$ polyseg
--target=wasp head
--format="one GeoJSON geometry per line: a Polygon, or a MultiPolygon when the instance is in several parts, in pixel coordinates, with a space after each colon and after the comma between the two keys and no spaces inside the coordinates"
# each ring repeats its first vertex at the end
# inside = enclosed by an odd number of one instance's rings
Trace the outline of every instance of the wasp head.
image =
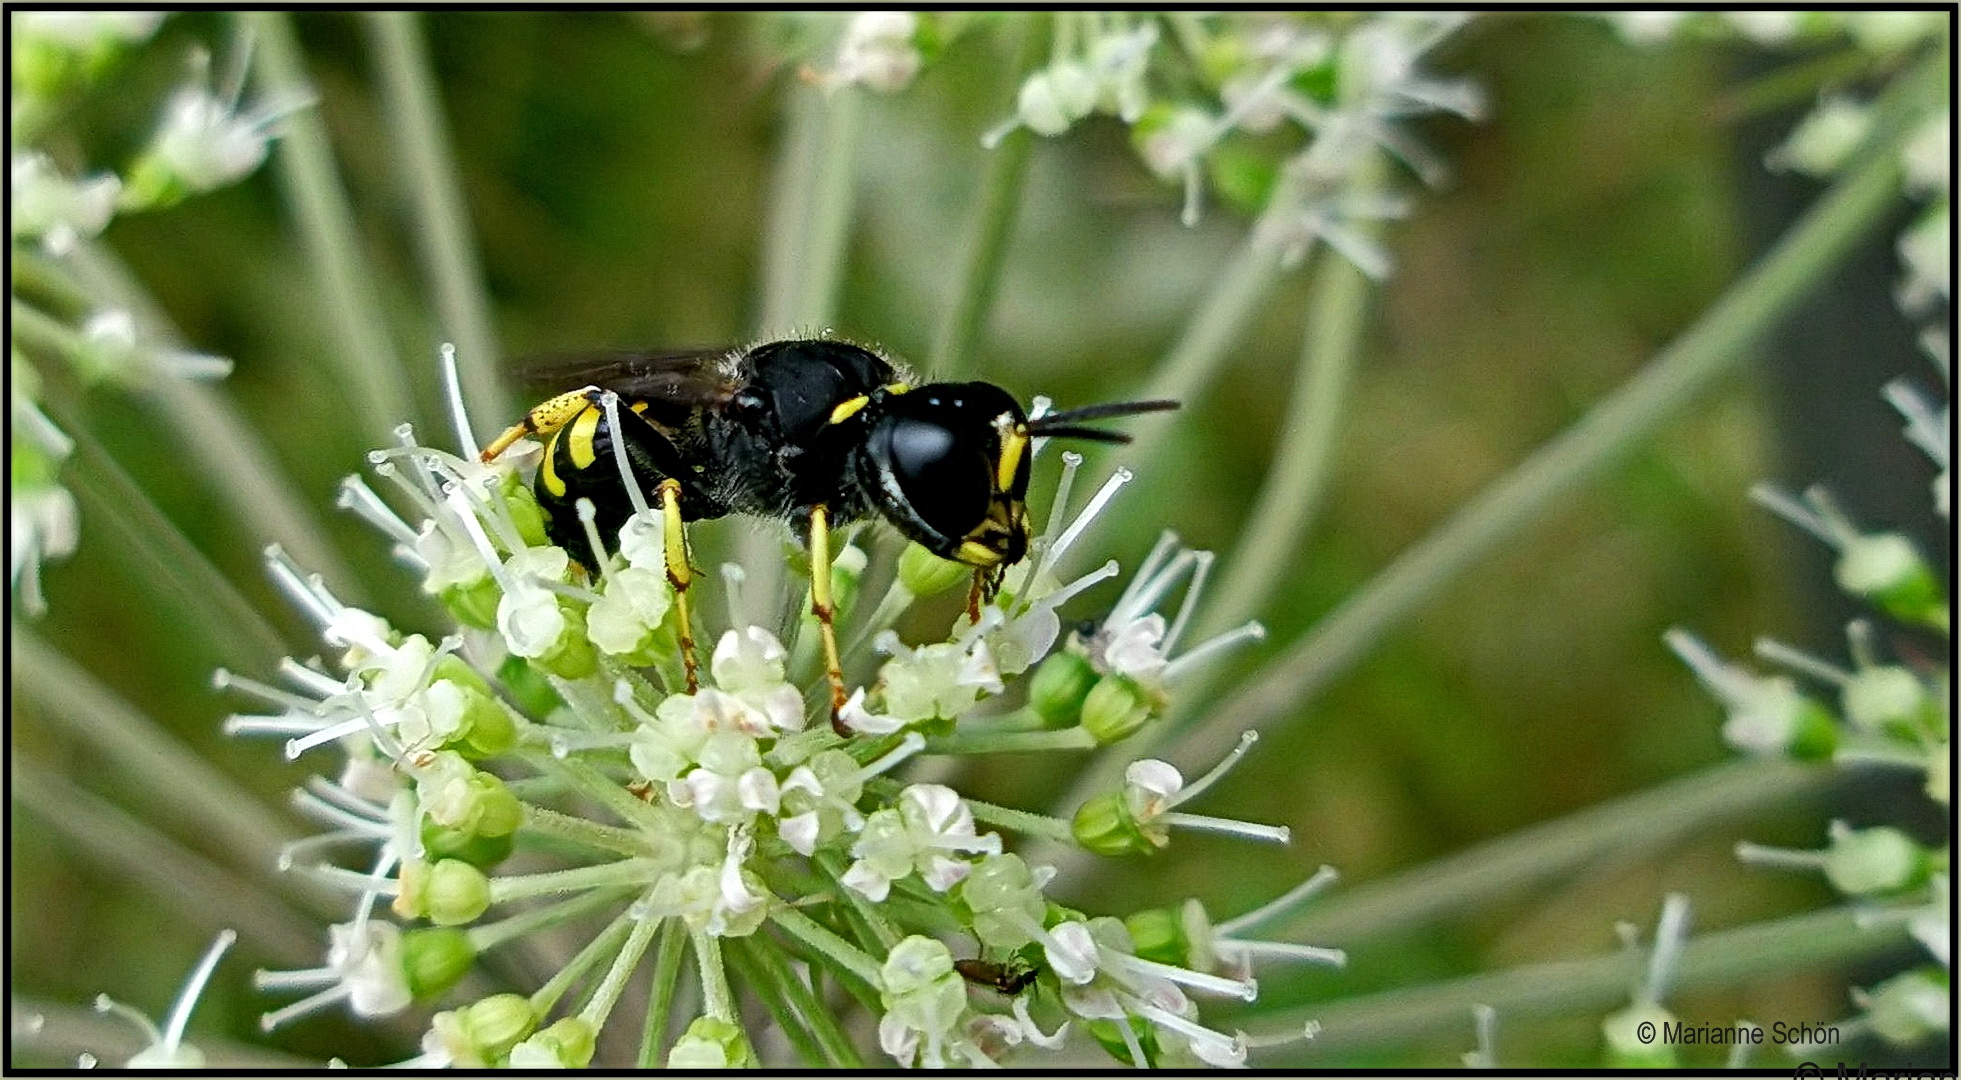
{"type": "Polygon", "coordinates": [[[1017,563],[1026,553],[1029,535],[1025,501],[1029,478],[1030,437],[1025,413],[1007,392],[989,383],[932,384],[883,397],[860,460],[860,477],[878,508],[907,536],[941,557],[984,569],[996,569],[1017,563]]]}

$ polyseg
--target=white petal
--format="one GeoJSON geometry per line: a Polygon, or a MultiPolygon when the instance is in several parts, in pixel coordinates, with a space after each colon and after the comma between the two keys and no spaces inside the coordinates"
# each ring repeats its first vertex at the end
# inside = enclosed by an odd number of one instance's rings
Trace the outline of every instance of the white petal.
{"type": "Polygon", "coordinates": [[[1095,977],[1097,966],[1097,947],[1084,922],[1072,921],[1059,924],[1050,931],[1045,951],[1051,967],[1064,982],[1080,985],[1087,983],[1095,977]]]}
{"type": "Polygon", "coordinates": [[[813,854],[820,834],[820,818],[818,812],[812,811],[782,819],[778,822],[778,836],[794,850],[807,858],[813,854]]]}
{"type": "Polygon", "coordinates": [[[874,902],[883,902],[889,893],[891,881],[869,865],[867,861],[861,860],[854,863],[840,879],[842,884],[859,892],[874,902]]]}
{"type": "Polygon", "coordinates": [[[745,808],[774,815],[779,807],[780,793],[775,776],[767,768],[756,766],[744,772],[737,780],[735,786],[739,801],[745,808]]]}
{"type": "Polygon", "coordinates": [[[933,855],[928,858],[927,865],[921,872],[921,877],[934,891],[944,893],[967,877],[971,869],[971,865],[964,861],[933,855]]]}

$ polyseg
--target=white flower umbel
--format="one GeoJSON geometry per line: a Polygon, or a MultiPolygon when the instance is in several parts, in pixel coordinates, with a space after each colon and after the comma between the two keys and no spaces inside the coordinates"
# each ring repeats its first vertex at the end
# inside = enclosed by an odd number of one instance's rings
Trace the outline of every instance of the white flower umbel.
{"type": "MultiPolygon", "coordinates": [[[[183,1039],[190,1015],[223,954],[237,939],[236,933],[228,929],[220,933],[206,951],[181,990],[161,1030],[139,1011],[104,994],[98,996],[94,1006],[97,1012],[115,1014],[133,1022],[148,1040],[148,1044],[126,1061],[124,1067],[134,1069],[201,1069],[206,1063],[204,1052],[183,1039]]],[[[89,1068],[96,1063],[93,1055],[84,1055],[81,1064],[89,1068]]]]}
{"type": "Polygon", "coordinates": [[[921,16],[912,12],[894,11],[866,11],[854,15],[843,36],[834,65],[830,71],[816,76],[820,85],[832,89],[854,84],[885,93],[893,93],[904,89],[919,71],[923,59],[915,43],[921,16]]]}
{"type": "MultiPolygon", "coordinates": [[[[263,973],[259,984],[300,998],[266,1014],[273,1026],[342,1001],[363,1018],[434,1000],[461,981],[480,951],[605,910],[613,914],[541,987],[495,994],[438,1013],[416,1065],[545,1066],[587,1063],[633,971],[658,937],[693,954],[702,1002],[671,1063],[755,1063],[731,976],[765,978],[754,993],[807,994],[796,962],[836,969],[879,991],[879,1044],[903,1063],[990,1066],[1013,1050],[1056,1049],[1070,1024],[1052,1016],[1054,992],[1015,995],[1007,1013],[979,1011],[998,995],[968,986],[938,938],[958,927],[989,953],[1031,948],[1037,985],[1068,988],[1066,1008],[1123,1062],[1145,1060],[1132,1023],[1152,1024],[1164,1062],[1242,1063],[1249,1043],[1203,1026],[1181,987],[1250,999],[1253,981],[1224,975],[1264,957],[1339,962],[1335,951],[1259,941],[1199,918],[1177,953],[1143,956],[1119,921],[1055,909],[1042,890],[1055,871],[1029,867],[975,822],[1056,835],[1067,823],[970,802],[950,786],[902,782],[889,775],[927,748],[958,755],[976,709],[1055,649],[1063,601],[1117,573],[1114,563],[1063,584],[1053,572],[1129,475],[1120,471],[1073,517],[1064,491],[1043,534],[974,620],[959,618],[944,638],[905,646],[884,630],[911,601],[966,581],[968,569],[918,565],[858,633],[890,653],[877,682],[850,693],[843,731],[809,721],[798,653],[739,614],[740,569],[724,571],[730,622],[697,633],[718,632],[694,693],[672,693],[676,662],[666,584],[663,524],[644,499],[610,546],[583,514],[598,566],[580,567],[548,540],[524,474],[539,456],[521,445],[488,467],[473,461],[475,427],[456,415],[460,456],[419,444],[406,426],[371,460],[394,505],[360,481],[342,485],[342,502],[392,540],[398,556],[463,626],[455,634],[411,633],[346,603],[274,548],[267,559],[275,583],[318,629],[339,667],[284,660],[279,687],[221,672],[217,682],[266,702],[267,714],[231,717],[229,730],[281,735],[292,754],[338,747],[341,780],[312,780],[295,804],[324,829],[283,849],[282,863],[353,900],[353,917],[330,931],[326,962],[313,970],[263,973]],[[555,1015],[564,993],[597,985],[576,1015],[555,1015]],[[521,873],[504,865],[522,838],[530,861],[521,873]],[[384,921],[375,905],[387,897],[394,916],[428,926],[384,921]]],[[[1210,556],[1161,548],[1119,600],[1106,637],[1069,655],[1095,677],[1161,688],[1214,645],[1181,652],[1177,640],[1210,556]],[[1174,591],[1185,595],[1177,621],[1156,612],[1174,591]]],[[[1177,808],[1221,778],[1238,753],[1193,785],[1149,762],[1113,798],[1135,837],[1190,826],[1280,838],[1284,830],[1187,815],[1177,808]]],[[[1018,727],[1023,713],[1000,732],[1082,742],[1079,732],[1018,727]]],[[[1317,880],[1289,894],[1291,905],[1321,886],[1317,880]]]]}

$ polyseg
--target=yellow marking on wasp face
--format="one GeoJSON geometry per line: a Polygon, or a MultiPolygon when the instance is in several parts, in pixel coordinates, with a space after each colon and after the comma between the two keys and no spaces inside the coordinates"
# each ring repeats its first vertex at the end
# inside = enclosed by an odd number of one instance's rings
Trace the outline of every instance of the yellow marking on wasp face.
{"type": "Polygon", "coordinates": [[[557,497],[564,497],[567,490],[563,479],[559,476],[555,465],[556,453],[559,440],[563,430],[553,432],[548,439],[542,458],[539,475],[541,483],[550,494],[557,497]]]}
{"type": "Polygon", "coordinates": [[[869,396],[861,395],[844,401],[834,408],[828,422],[833,425],[841,423],[864,408],[869,402],[869,396]]]}
{"type": "Polygon", "coordinates": [[[598,424],[603,415],[602,409],[590,406],[572,422],[566,435],[569,439],[567,447],[573,466],[582,470],[592,465],[596,459],[595,437],[598,424]]]}
{"type": "Polygon", "coordinates": [[[902,382],[896,382],[885,385],[882,389],[889,394],[901,394],[909,391],[914,388],[910,385],[902,382]]]}
{"type": "Polygon", "coordinates": [[[997,467],[997,490],[1004,492],[1011,490],[1024,453],[1029,443],[1029,437],[1025,428],[1017,426],[1004,432],[997,467]]]}
{"type": "Polygon", "coordinates": [[[637,401],[632,403],[628,406],[630,410],[636,414],[644,414],[649,406],[649,402],[645,401],[637,401]]]}
{"type": "Polygon", "coordinates": [[[1000,563],[1002,559],[1002,554],[972,539],[964,540],[956,554],[956,560],[969,566],[983,567],[991,567],[1000,563]]]}

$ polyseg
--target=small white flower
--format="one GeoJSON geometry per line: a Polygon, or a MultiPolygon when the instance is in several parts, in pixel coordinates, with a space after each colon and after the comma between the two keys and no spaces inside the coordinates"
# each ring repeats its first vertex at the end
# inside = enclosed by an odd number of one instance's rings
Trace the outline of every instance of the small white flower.
{"type": "Polygon", "coordinates": [[[771,633],[759,627],[747,626],[739,633],[731,629],[722,636],[712,656],[710,666],[717,688],[739,701],[765,724],[759,735],[801,730],[805,721],[802,697],[795,686],[786,681],[784,671],[785,649],[771,633]]]}
{"type": "Polygon", "coordinates": [[[40,568],[45,562],[65,558],[74,552],[79,538],[78,512],[72,495],[63,487],[51,485],[38,488],[14,488],[9,491],[10,582],[25,609],[31,614],[40,614],[46,607],[40,587],[40,568]]]}
{"type": "Polygon", "coordinates": [[[970,631],[955,641],[928,644],[908,649],[899,644],[897,635],[887,630],[879,636],[877,647],[893,656],[880,671],[885,712],[907,722],[956,717],[974,705],[983,694],[1000,694],[1004,688],[999,671],[984,635],[970,631]]]}
{"type": "Polygon", "coordinates": [[[223,99],[205,87],[193,85],[182,88],[168,101],[162,122],[146,155],[160,173],[190,192],[203,192],[229,184],[255,170],[266,158],[277,122],[300,105],[282,104],[241,112],[236,101],[223,99]]]}
{"type": "Polygon", "coordinates": [[[406,1009],[412,1000],[403,963],[401,930],[386,920],[360,918],[351,922],[330,926],[326,964],[320,968],[283,972],[259,971],[253,981],[259,989],[283,990],[322,987],[305,998],[261,1017],[261,1027],[268,1032],[291,1020],[345,999],[357,1017],[391,1016],[406,1009]]]}
{"type": "Polygon", "coordinates": [[[569,568],[569,557],[563,549],[552,547],[532,547],[517,552],[504,562],[504,571],[510,582],[498,605],[496,622],[508,649],[514,655],[535,659],[546,655],[556,646],[566,631],[567,622],[556,595],[541,582],[562,582],[569,568]]]}
{"type": "Polygon", "coordinates": [[[13,157],[10,188],[11,221],[10,232],[14,239],[39,238],[46,251],[57,256],[71,252],[80,240],[98,235],[113,216],[122,182],[113,174],[99,173],[85,179],[68,180],[45,154],[28,150],[13,157]]]}
{"type": "Polygon", "coordinates": [[[148,1038],[148,1044],[125,1063],[127,1069],[199,1069],[205,1066],[205,1055],[195,1046],[182,1040],[190,1015],[223,954],[237,940],[235,931],[225,930],[220,933],[205,953],[180,992],[161,1030],[140,1012],[103,994],[96,999],[95,1008],[97,1012],[117,1014],[134,1023],[148,1038]]]}
{"type": "Polygon", "coordinates": [[[844,883],[876,901],[884,900],[892,881],[917,871],[930,888],[943,893],[966,877],[972,866],[959,856],[974,853],[999,854],[1002,846],[998,834],[977,835],[970,810],[954,790],[941,785],[921,784],[905,788],[896,807],[877,811],[867,819],[851,851],[856,861],[843,877],[844,883]]]}
{"type": "Polygon", "coordinates": [[[953,1032],[960,1024],[967,1000],[963,981],[955,970],[949,950],[938,941],[915,935],[894,945],[880,971],[879,988],[886,1011],[879,1024],[880,1047],[906,1067],[917,1063],[926,1068],[943,1068],[949,1064],[946,1055],[953,1032]]]}
{"type": "Polygon", "coordinates": [[[923,58],[914,44],[919,18],[915,13],[898,11],[866,11],[854,16],[841,42],[835,66],[824,81],[832,87],[856,83],[881,92],[891,93],[904,89],[918,72],[923,58]]]}
{"type": "Polygon", "coordinates": [[[1824,176],[1836,171],[1864,140],[1872,125],[1872,105],[1838,96],[1825,97],[1800,123],[1782,143],[1765,155],[1765,164],[1775,170],[1790,170],[1814,176],[1824,176]]]}
{"type": "Polygon", "coordinates": [[[617,655],[634,652],[646,644],[648,638],[660,625],[671,608],[673,591],[662,571],[630,565],[608,572],[602,596],[587,609],[587,635],[601,652],[617,655]]]}
{"type": "Polygon", "coordinates": [[[76,358],[92,376],[135,381],[159,375],[194,380],[210,380],[224,378],[232,370],[232,362],[225,358],[167,347],[141,339],[132,313],[121,309],[106,309],[91,315],[80,328],[81,347],[76,358]]]}

